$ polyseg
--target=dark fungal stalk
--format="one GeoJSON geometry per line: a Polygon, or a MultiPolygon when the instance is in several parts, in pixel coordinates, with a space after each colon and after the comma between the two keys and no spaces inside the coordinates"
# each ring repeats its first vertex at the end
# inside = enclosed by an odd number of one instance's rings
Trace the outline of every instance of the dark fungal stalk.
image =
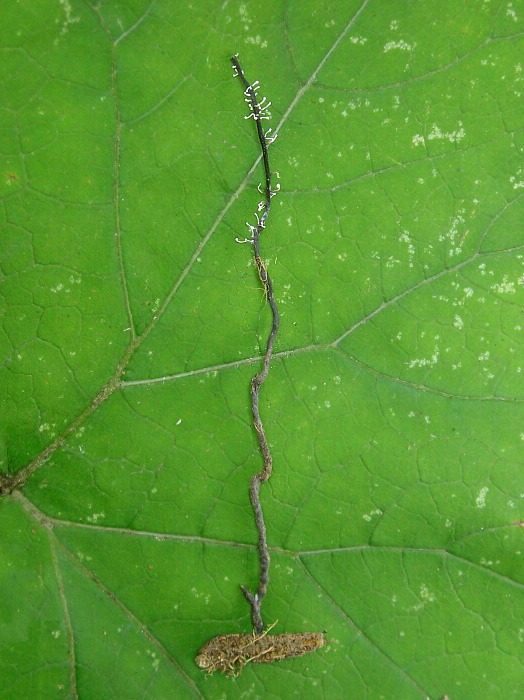
{"type": "Polygon", "coordinates": [[[230,58],[234,68],[234,75],[240,77],[250,112],[245,118],[253,117],[256,123],[265,171],[265,186],[257,188],[265,198],[258,204],[257,222],[256,226],[247,223],[252,238],[236,239],[239,243],[252,243],[254,250],[254,259],[258,274],[262,282],[272,312],[273,322],[267,341],[261,370],[251,378],[251,401],[254,427],[256,431],[264,467],[251,478],[249,493],[258,533],[259,575],[258,589],[254,593],[242,585],[241,589],[250,606],[253,629],[252,634],[227,634],[214,637],[201,648],[195,659],[196,664],[210,674],[218,670],[230,676],[237,676],[248,663],[268,663],[304,655],[321,648],[327,643],[324,632],[269,634],[276,622],[265,629],[261,611],[261,604],[267,592],[269,581],[270,557],[267,544],[266,528],[259,496],[260,485],[270,478],[272,471],[272,457],[259,412],[259,391],[269,372],[275,338],[279,328],[279,316],[274,297],[272,282],[260,255],[260,235],[265,227],[271,206],[271,198],[280,190],[279,185],[272,191],[268,152],[268,146],[277,136],[270,136],[271,129],[263,132],[261,120],[270,118],[265,112],[271,103],[257,99],[258,81],[252,84],[248,82],[236,56],[230,58]]]}
{"type": "Polygon", "coordinates": [[[272,457],[259,411],[259,396],[260,388],[268,376],[274,343],[279,327],[279,315],[274,296],[272,282],[260,254],[260,235],[266,225],[271,205],[271,199],[279,188],[272,192],[271,187],[271,174],[268,153],[268,146],[277,136],[269,137],[270,130],[264,133],[261,121],[270,117],[264,113],[271,103],[266,103],[266,98],[258,99],[257,94],[259,88],[258,81],[252,84],[248,82],[236,55],[231,60],[235,73],[239,77],[245,88],[244,94],[251,113],[244,118],[254,118],[262,153],[265,175],[264,200],[259,203],[258,210],[262,215],[256,214],[257,226],[247,224],[252,237],[239,242],[253,243],[255,265],[263,285],[273,318],[272,326],[267,341],[265,354],[261,371],[254,375],[251,381],[251,399],[253,420],[263,461],[263,469],[251,478],[249,493],[258,532],[258,548],[260,565],[258,590],[254,593],[241,585],[242,591],[250,605],[253,628],[258,635],[262,634],[264,625],[261,613],[261,605],[267,591],[269,580],[270,557],[267,544],[266,528],[259,496],[260,485],[268,481],[272,472],[272,457]]]}

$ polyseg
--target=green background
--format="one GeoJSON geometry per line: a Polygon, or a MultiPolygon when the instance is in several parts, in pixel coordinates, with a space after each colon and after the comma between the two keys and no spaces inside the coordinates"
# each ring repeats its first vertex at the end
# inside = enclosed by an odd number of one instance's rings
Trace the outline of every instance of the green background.
{"type": "Polygon", "coordinates": [[[523,658],[521,467],[523,450],[522,311],[524,4],[521,0],[368,0],[228,2],[9,0],[2,5],[1,43],[0,174],[2,267],[1,466],[4,481],[18,473],[23,486],[0,500],[1,698],[282,698],[517,698],[523,658]],[[249,477],[261,465],[249,410],[249,379],[258,367],[270,320],[249,248],[233,242],[253,223],[262,173],[256,133],[228,59],[237,51],[249,80],[260,80],[280,136],[269,152],[281,183],[261,245],[283,319],[270,374],[261,394],[261,411],[274,456],[274,475],[262,492],[272,558],[271,583],[263,613],[276,632],[326,631],[331,643],[316,654],[271,665],[248,666],[239,678],[205,677],[192,660],[201,645],[215,634],[250,631],[249,610],[238,586],[257,584],[256,534],[247,495],[249,477]]]}

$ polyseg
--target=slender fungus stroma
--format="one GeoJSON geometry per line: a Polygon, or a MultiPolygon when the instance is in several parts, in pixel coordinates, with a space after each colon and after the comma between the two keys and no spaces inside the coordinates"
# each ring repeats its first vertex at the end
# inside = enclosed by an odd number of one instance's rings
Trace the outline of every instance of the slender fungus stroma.
{"type": "Polygon", "coordinates": [[[264,624],[261,612],[261,604],[267,592],[269,577],[270,557],[267,544],[266,528],[259,496],[260,485],[268,481],[272,472],[272,457],[259,411],[259,391],[269,372],[274,343],[279,327],[279,314],[274,297],[271,279],[260,254],[260,235],[265,227],[269,215],[272,197],[280,190],[280,184],[272,190],[268,151],[268,147],[277,137],[269,128],[265,133],[260,122],[271,117],[266,112],[271,103],[258,98],[259,85],[258,80],[251,84],[247,80],[236,55],[231,58],[235,77],[239,77],[245,89],[244,93],[250,112],[244,119],[254,118],[262,153],[265,176],[264,186],[258,185],[259,192],[265,196],[259,203],[255,214],[256,226],[247,222],[250,238],[236,239],[238,243],[249,243],[253,245],[254,259],[258,274],[263,284],[266,298],[272,312],[273,322],[267,341],[262,368],[251,380],[251,398],[253,421],[263,462],[263,469],[251,478],[249,493],[258,533],[259,573],[259,584],[256,592],[251,592],[247,587],[240,587],[251,608],[253,634],[230,634],[217,636],[203,646],[195,660],[199,667],[211,673],[217,670],[233,675],[238,675],[247,663],[267,663],[306,654],[322,647],[327,641],[322,633],[308,633],[269,635],[272,625],[264,632],[264,624]]]}

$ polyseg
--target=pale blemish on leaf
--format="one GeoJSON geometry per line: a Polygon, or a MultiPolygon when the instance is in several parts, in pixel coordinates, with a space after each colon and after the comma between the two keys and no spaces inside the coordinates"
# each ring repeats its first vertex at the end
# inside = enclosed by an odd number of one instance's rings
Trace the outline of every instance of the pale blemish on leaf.
{"type": "Polygon", "coordinates": [[[454,317],[453,326],[458,329],[461,330],[464,326],[464,322],[462,318],[457,314],[454,317]]]}
{"type": "MultiPolygon", "coordinates": [[[[72,8],[71,3],[67,0],[58,0],[63,9],[65,14],[65,18],[61,26],[60,33],[61,37],[67,33],[69,25],[74,24],[80,22],[80,17],[73,17],[72,12],[72,8]]],[[[55,44],[58,42],[55,40],[55,44]]]]}
{"type": "Polygon", "coordinates": [[[435,365],[439,361],[440,351],[439,347],[435,345],[434,352],[430,358],[417,358],[405,363],[410,369],[418,367],[422,367],[427,366],[431,367],[435,365]]]}
{"type": "Polygon", "coordinates": [[[443,131],[437,124],[433,124],[430,132],[425,136],[416,133],[412,138],[412,142],[414,146],[425,145],[426,141],[439,140],[446,140],[452,143],[459,143],[466,135],[465,129],[463,127],[462,122],[458,121],[458,128],[452,131],[443,131]]]}
{"type": "Polygon", "coordinates": [[[420,589],[420,595],[422,599],[428,602],[435,602],[436,598],[435,595],[431,592],[426,584],[421,584],[420,589]]]}
{"type": "Polygon", "coordinates": [[[478,495],[476,499],[476,507],[480,509],[484,508],[486,505],[486,497],[489,491],[489,487],[482,487],[480,490],[478,495]]]}
{"type": "Polygon", "coordinates": [[[378,508],[371,511],[367,514],[363,514],[362,517],[366,522],[370,522],[374,516],[378,516],[382,515],[383,511],[378,508]]]}
{"type": "Polygon", "coordinates": [[[401,39],[397,41],[391,41],[385,44],[383,49],[385,54],[386,53],[392,50],[398,50],[411,52],[416,47],[416,43],[410,44],[401,39]]]}
{"type": "Polygon", "coordinates": [[[513,8],[513,3],[509,2],[506,9],[506,16],[510,17],[515,23],[518,21],[518,17],[514,9],[513,8]]]}
{"type": "Polygon", "coordinates": [[[86,518],[88,522],[93,522],[91,523],[97,524],[98,520],[105,519],[106,515],[105,513],[101,512],[99,513],[94,513],[86,518]]]}
{"type": "Polygon", "coordinates": [[[408,252],[409,260],[409,267],[414,267],[413,260],[415,253],[415,247],[409,234],[408,230],[403,230],[402,234],[400,235],[399,240],[402,243],[406,243],[408,252]]]}
{"type": "Polygon", "coordinates": [[[507,276],[504,276],[502,282],[496,283],[491,286],[492,290],[500,294],[515,294],[516,291],[515,286],[515,282],[509,281],[507,276]]]}
{"type": "Polygon", "coordinates": [[[523,172],[520,168],[517,172],[517,175],[510,176],[509,180],[512,185],[513,189],[519,189],[524,188],[524,179],[521,179],[523,174],[523,172]]]}

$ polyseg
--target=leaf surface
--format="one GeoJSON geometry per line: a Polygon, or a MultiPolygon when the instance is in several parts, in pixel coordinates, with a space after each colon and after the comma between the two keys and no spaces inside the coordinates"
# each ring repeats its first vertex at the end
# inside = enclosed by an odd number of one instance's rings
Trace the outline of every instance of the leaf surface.
{"type": "Polygon", "coordinates": [[[3,99],[0,135],[2,218],[2,486],[19,477],[19,487],[0,500],[3,697],[270,697],[505,698],[517,696],[522,672],[522,477],[522,219],[524,211],[522,72],[523,2],[361,2],[171,3],[166,1],[15,3],[7,2],[1,28],[3,99]],[[272,105],[272,127],[280,133],[269,154],[282,184],[261,243],[283,319],[269,378],[262,391],[261,411],[274,456],[274,476],[261,492],[272,558],[270,591],[263,605],[266,622],[278,621],[275,632],[326,631],[331,643],[315,654],[270,665],[249,665],[238,678],[206,677],[193,662],[198,649],[213,635],[249,631],[249,611],[238,584],[254,586],[257,576],[256,534],[247,493],[249,478],[261,466],[249,409],[249,380],[260,364],[270,320],[248,246],[235,245],[256,208],[262,173],[255,131],[227,59],[238,51],[249,80],[259,79],[272,105]]]}

